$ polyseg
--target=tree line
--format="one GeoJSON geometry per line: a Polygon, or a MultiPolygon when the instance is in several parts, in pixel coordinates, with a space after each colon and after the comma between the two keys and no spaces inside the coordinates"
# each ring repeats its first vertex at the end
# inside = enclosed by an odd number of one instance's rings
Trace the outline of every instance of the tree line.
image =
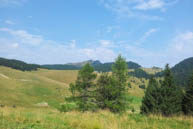
{"type": "MultiPolygon", "coordinates": [[[[77,79],[75,83],[71,83],[69,89],[72,94],[73,95],[65,99],[75,102],[79,110],[84,111],[95,111],[98,109],[108,109],[113,112],[118,113],[124,112],[127,110],[129,103],[128,96],[127,81],[128,77],[128,73],[127,64],[124,58],[120,54],[112,66],[112,72],[101,73],[98,78],[96,73],[93,67],[88,63],[79,71],[77,79]]],[[[152,76],[149,81],[149,83],[142,101],[141,112],[143,114],[160,114],[165,116],[169,116],[183,113],[187,115],[193,115],[193,75],[191,78],[188,87],[184,93],[181,87],[175,85],[172,73],[168,65],[166,65],[164,72],[164,79],[160,83],[152,76]]]]}
{"type": "Polygon", "coordinates": [[[41,67],[39,66],[41,65],[32,64],[28,64],[24,62],[18,60],[10,59],[0,58],[0,67],[1,65],[4,66],[9,67],[15,69],[23,71],[29,71],[36,70],[41,67]]]}
{"type": "Polygon", "coordinates": [[[150,80],[147,88],[145,92],[145,96],[143,97],[141,109],[141,113],[144,114],[160,114],[166,116],[176,115],[184,113],[186,115],[193,115],[193,75],[190,77],[188,85],[186,89],[184,90],[180,87],[175,84],[173,75],[168,64],[167,64],[163,73],[164,79],[160,84],[156,81],[155,77],[152,76],[150,80]]]}

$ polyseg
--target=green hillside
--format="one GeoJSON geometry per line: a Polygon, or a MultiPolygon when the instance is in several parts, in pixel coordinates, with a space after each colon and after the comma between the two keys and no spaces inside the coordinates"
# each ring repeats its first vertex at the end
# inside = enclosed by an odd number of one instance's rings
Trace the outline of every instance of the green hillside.
{"type": "Polygon", "coordinates": [[[0,105],[4,105],[6,107],[0,108],[0,129],[14,128],[23,129],[55,129],[53,128],[62,129],[142,129],[140,128],[155,129],[159,128],[162,129],[188,129],[193,128],[193,122],[191,117],[179,116],[177,117],[167,118],[160,116],[144,116],[139,114],[142,97],[144,96],[144,89],[139,88],[139,85],[143,85],[147,86],[148,80],[144,78],[129,77],[127,82],[130,82],[131,86],[128,90],[130,97],[130,107],[127,112],[121,115],[111,113],[107,110],[101,110],[95,113],[89,112],[82,113],[77,111],[73,111],[65,113],[58,112],[58,107],[60,103],[64,103],[64,98],[70,95],[68,89],[69,83],[76,81],[78,71],[74,70],[53,70],[39,69],[36,71],[29,72],[25,72],[5,67],[0,66],[0,105]]]}
{"type": "MultiPolygon", "coordinates": [[[[68,89],[68,80],[67,83],[56,80],[53,79],[40,74],[40,73],[44,74],[45,70],[40,70],[37,72],[24,72],[5,67],[0,67],[0,104],[3,104],[7,106],[13,106],[13,105],[25,107],[35,107],[36,104],[46,102],[52,107],[56,106],[60,103],[64,101],[64,96],[68,95],[69,94],[68,89]]],[[[49,71],[47,70],[47,71],[49,75],[49,71]]]]}

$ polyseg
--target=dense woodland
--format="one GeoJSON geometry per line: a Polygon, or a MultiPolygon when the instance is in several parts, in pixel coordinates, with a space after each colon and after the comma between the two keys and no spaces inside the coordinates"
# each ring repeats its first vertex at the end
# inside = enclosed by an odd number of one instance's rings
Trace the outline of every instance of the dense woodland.
{"type": "Polygon", "coordinates": [[[0,65],[3,66],[9,67],[15,69],[23,71],[28,71],[37,70],[37,68],[40,68],[40,65],[32,64],[28,64],[22,61],[11,59],[0,58],[0,65]]]}

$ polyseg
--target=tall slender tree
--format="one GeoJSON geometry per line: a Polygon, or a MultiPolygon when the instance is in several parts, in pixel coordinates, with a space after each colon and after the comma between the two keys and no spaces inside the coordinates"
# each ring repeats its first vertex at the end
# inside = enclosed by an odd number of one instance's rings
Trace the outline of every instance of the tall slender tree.
{"type": "Polygon", "coordinates": [[[175,114],[177,114],[181,112],[181,104],[182,96],[181,89],[175,85],[172,73],[168,64],[167,64],[165,68],[164,75],[164,80],[161,86],[161,97],[162,95],[160,102],[161,104],[160,105],[161,111],[163,115],[168,116],[175,114]]]}
{"type": "Polygon", "coordinates": [[[112,89],[114,89],[113,93],[114,99],[111,103],[112,107],[112,111],[116,112],[120,112],[125,111],[127,105],[126,96],[127,92],[126,88],[127,84],[128,70],[126,60],[120,55],[119,55],[116,60],[112,67],[112,79],[117,81],[116,82],[116,84],[114,80],[113,82],[114,82],[112,86],[115,87],[112,89]]]}
{"type": "Polygon", "coordinates": [[[188,86],[185,94],[183,98],[182,105],[182,111],[183,111],[185,115],[192,115],[193,117],[193,74],[192,74],[189,80],[188,86]]]}
{"type": "Polygon", "coordinates": [[[160,87],[158,83],[155,79],[154,77],[151,77],[149,81],[148,87],[147,88],[145,92],[145,96],[143,97],[141,109],[141,113],[144,114],[151,114],[149,113],[158,114],[162,113],[160,111],[160,98],[161,96],[160,87]]]}
{"type": "Polygon", "coordinates": [[[83,111],[90,110],[94,110],[96,108],[96,104],[94,88],[96,87],[96,84],[94,82],[97,76],[94,72],[94,68],[88,63],[79,71],[77,80],[76,81],[73,85],[73,83],[70,84],[70,90],[73,95],[73,98],[76,102],[79,107],[79,109],[83,111]]]}

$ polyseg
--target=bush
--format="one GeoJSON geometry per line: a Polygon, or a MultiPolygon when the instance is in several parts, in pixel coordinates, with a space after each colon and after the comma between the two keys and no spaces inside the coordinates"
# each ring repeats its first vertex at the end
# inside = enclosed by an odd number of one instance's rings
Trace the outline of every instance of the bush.
{"type": "Polygon", "coordinates": [[[131,83],[128,82],[128,88],[132,88],[131,83]]]}
{"type": "Polygon", "coordinates": [[[145,89],[145,85],[139,85],[139,88],[144,89],[145,89]]]}
{"type": "Polygon", "coordinates": [[[65,104],[61,104],[59,110],[59,111],[63,112],[67,112],[77,109],[77,105],[74,103],[63,103],[65,104]]]}

